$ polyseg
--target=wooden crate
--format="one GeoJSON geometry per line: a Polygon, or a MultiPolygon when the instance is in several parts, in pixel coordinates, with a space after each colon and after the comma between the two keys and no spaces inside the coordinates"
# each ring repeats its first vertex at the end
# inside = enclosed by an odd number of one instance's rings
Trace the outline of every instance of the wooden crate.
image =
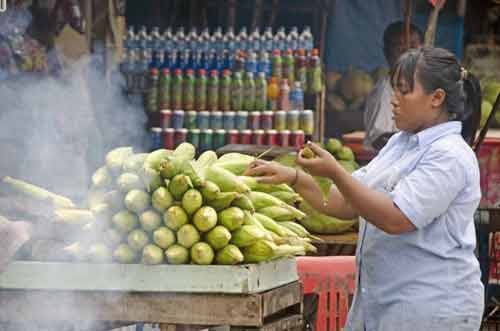
{"type": "Polygon", "coordinates": [[[355,255],[358,236],[358,232],[349,232],[349,233],[333,235],[315,235],[324,241],[314,241],[313,244],[318,248],[318,252],[314,255],[323,256],[353,255],[355,255]]]}

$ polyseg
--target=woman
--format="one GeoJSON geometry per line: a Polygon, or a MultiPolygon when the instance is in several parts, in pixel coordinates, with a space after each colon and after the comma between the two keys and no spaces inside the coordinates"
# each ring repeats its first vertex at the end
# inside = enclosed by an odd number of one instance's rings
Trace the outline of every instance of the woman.
{"type": "Polygon", "coordinates": [[[368,165],[349,175],[329,153],[314,144],[308,144],[317,156],[307,160],[300,152],[296,162],[307,172],[298,171],[272,163],[257,161],[247,171],[248,175],[257,176],[263,183],[288,183],[320,212],[346,219],[360,217],[360,228],[357,252],[357,288],[345,330],[366,331],[415,330],[419,331],[440,330],[479,330],[483,307],[483,287],[480,281],[480,270],[475,254],[475,230],[472,218],[480,199],[479,171],[476,157],[464,139],[471,139],[476,129],[481,100],[478,81],[461,68],[453,55],[444,49],[424,48],[408,51],[400,57],[391,74],[394,93],[392,101],[395,124],[400,130],[368,165]],[[310,175],[328,177],[337,185],[330,192],[329,201],[323,205],[321,191],[310,175]]]}

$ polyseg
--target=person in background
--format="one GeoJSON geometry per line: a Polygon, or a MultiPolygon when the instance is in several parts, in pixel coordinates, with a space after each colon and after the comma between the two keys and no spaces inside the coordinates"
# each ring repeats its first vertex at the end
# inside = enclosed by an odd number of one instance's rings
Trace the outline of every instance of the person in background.
{"type": "MultiPolygon", "coordinates": [[[[389,77],[382,77],[376,84],[374,88],[366,100],[364,115],[364,125],[366,134],[364,143],[365,147],[371,150],[379,150],[386,144],[388,140],[397,130],[392,116],[391,100],[393,92],[389,77]]],[[[407,50],[405,45],[404,34],[405,27],[403,22],[398,21],[390,24],[385,30],[383,38],[384,48],[384,52],[389,68],[392,68],[399,56],[407,50]]],[[[423,39],[423,34],[415,25],[410,24],[410,48],[419,48],[423,39]]]]}
{"type": "Polygon", "coordinates": [[[478,260],[475,255],[476,240],[474,218],[481,196],[478,160],[466,140],[474,136],[478,126],[473,124],[481,110],[481,93],[478,79],[462,68],[453,54],[442,48],[422,48],[409,50],[401,56],[392,69],[390,82],[393,88],[392,111],[398,132],[391,137],[386,145],[369,164],[349,174],[330,153],[316,145],[308,143],[315,156],[305,159],[303,151],[298,154],[297,163],[303,170],[286,167],[273,162],[256,161],[246,170],[245,175],[256,176],[259,182],[273,184],[288,183],[319,212],[344,219],[359,217],[360,221],[356,256],[357,270],[355,295],[349,313],[345,331],[397,331],[401,330],[424,331],[476,331],[480,329],[484,305],[484,292],[478,260]],[[327,202],[323,202],[321,190],[312,175],[331,179],[334,183],[327,202]]]}

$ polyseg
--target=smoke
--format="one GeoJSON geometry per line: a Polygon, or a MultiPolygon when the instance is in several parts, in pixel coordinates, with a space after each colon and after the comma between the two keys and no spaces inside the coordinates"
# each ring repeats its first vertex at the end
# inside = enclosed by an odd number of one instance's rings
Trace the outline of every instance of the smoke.
{"type": "Polygon", "coordinates": [[[0,173],[2,177],[6,175],[22,179],[50,190],[74,198],[77,202],[85,196],[91,174],[104,160],[106,152],[115,147],[132,145],[137,150],[143,149],[145,138],[145,126],[146,118],[142,108],[129,102],[122,92],[123,80],[116,71],[109,80],[101,70],[102,64],[99,55],[84,57],[63,70],[59,77],[35,77],[31,74],[26,74],[15,80],[0,84],[0,153],[0,173]]]}

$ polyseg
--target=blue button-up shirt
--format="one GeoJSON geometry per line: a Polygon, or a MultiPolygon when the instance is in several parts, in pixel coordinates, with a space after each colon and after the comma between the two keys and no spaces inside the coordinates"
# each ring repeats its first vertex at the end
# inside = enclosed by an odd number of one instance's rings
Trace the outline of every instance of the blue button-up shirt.
{"type": "Polygon", "coordinates": [[[388,234],[361,218],[358,245],[356,252],[358,272],[356,292],[349,315],[346,330],[369,331],[413,330],[417,331],[442,330],[477,330],[483,310],[483,287],[480,281],[479,264],[474,254],[476,244],[473,216],[481,197],[478,163],[472,150],[461,137],[461,122],[452,121],[432,127],[415,134],[401,132],[394,135],[373,161],[353,174],[355,178],[370,188],[387,194],[405,215],[416,226],[416,231],[395,235],[388,234]]]}

